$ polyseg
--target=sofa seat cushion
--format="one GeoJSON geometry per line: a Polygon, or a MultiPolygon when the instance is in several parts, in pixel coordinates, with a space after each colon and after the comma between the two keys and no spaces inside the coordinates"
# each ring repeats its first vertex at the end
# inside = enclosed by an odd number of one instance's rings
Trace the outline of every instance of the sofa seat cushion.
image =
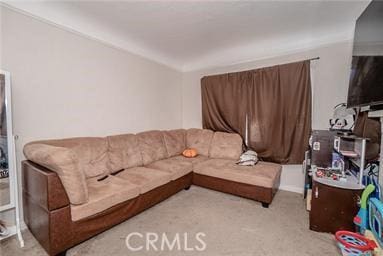
{"type": "Polygon", "coordinates": [[[171,175],[170,173],[159,170],[143,167],[135,167],[126,169],[116,174],[116,177],[126,180],[138,186],[140,190],[140,194],[145,193],[155,188],[163,185],[171,181],[171,175]]]}
{"type": "Polygon", "coordinates": [[[200,174],[223,179],[237,182],[247,184],[268,188],[273,188],[275,184],[279,178],[281,171],[282,166],[278,164],[260,161],[254,166],[241,166],[236,164],[234,160],[220,159],[210,159],[210,160],[202,162],[198,164],[194,167],[194,172],[200,174]]]}
{"type": "Polygon", "coordinates": [[[167,172],[171,174],[171,180],[175,180],[193,171],[193,167],[192,163],[189,162],[172,159],[163,159],[165,160],[160,160],[152,163],[146,166],[146,167],[156,169],[167,172]]]}
{"type": "Polygon", "coordinates": [[[96,177],[88,179],[87,182],[89,199],[87,203],[79,205],[71,205],[71,210],[72,220],[75,221],[88,217],[101,212],[113,206],[136,197],[139,195],[139,187],[136,185],[120,178],[109,175],[106,179],[98,180],[101,177],[96,177]]]}
{"type": "Polygon", "coordinates": [[[199,163],[205,161],[209,160],[209,158],[205,156],[201,155],[197,155],[197,156],[192,158],[186,157],[182,155],[178,155],[170,158],[168,159],[172,159],[182,161],[188,162],[193,164],[194,165],[199,163]]]}

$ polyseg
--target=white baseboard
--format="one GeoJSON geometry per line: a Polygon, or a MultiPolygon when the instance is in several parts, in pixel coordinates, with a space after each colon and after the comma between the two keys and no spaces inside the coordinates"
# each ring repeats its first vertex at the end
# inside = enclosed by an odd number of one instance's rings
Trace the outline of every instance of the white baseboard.
{"type": "Polygon", "coordinates": [[[301,194],[303,194],[304,191],[302,187],[293,186],[285,185],[280,185],[279,189],[285,191],[293,192],[301,194]]]}

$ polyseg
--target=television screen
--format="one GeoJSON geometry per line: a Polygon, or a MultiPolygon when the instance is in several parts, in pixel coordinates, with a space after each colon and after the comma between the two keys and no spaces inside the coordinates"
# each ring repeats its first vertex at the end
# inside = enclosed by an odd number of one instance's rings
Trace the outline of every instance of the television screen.
{"type": "Polygon", "coordinates": [[[378,1],[376,0],[371,2],[358,19],[356,23],[354,42],[352,63],[347,103],[348,107],[365,106],[370,106],[383,104],[383,1],[378,1]]]}

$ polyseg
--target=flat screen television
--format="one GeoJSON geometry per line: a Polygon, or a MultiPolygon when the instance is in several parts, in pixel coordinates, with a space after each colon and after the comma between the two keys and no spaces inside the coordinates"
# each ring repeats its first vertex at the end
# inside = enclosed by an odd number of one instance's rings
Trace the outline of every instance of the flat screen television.
{"type": "Polygon", "coordinates": [[[348,92],[347,105],[349,107],[369,106],[373,108],[383,104],[383,1],[373,0],[368,6],[357,20],[355,30],[353,52],[351,72],[348,92]]]}

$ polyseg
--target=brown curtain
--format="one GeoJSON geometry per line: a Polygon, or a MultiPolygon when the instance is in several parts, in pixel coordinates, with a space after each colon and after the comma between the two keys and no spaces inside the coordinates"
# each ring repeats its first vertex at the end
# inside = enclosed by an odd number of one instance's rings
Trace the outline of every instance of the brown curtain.
{"type": "Polygon", "coordinates": [[[217,131],[232,132],[240,134],[245,139],[246,125],[246,99],[247,87],[252,81],[252,75],[248,72],[239,72],[237,73],[232,73],[228,74],[203,77],[201,81],[202,103],[202,112],[203,128],[211,129],[217,131]]]}
{"type": "Polygon", "coordinates": [[[261,158],[268,161],[293,164],[302,162],[304,158],[304,154],[307,149],[311,128],[311,96],[310,73],[310,65],[309,61],[300,62],[253,70],[253,83],[249,86],[248,101],[248,146],[256,151],[261,158]]]}
{"type": "Polygon", "coordinates": [[[202,109],[203,127],[217,131],[238,132],[245,139],[246,129],[246,117],[247,115],[248,147],[255,150],[262,159],[280,163],[303,163],[304,153],[308,146],[308,142],[311,129],[311,100],[310,67],[309,61],[293,63],[240,72],[205,77],[201,79],[202,99],[202,109]]]}

